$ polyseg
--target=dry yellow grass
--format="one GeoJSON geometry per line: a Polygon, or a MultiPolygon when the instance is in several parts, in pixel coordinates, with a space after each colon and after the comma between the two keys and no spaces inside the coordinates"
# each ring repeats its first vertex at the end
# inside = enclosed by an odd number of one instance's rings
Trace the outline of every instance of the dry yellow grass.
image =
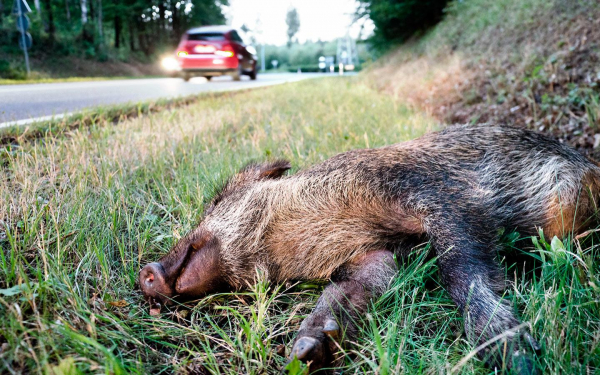
{"type": "Polygon", "coordinates": [[[444,106],[457,101],[461,98],[466,87],[470,85],[475,73],[466,68],[463,58],[458,54],[451,54],[441,57],[430,56],[426,55],[416,56],[411,52],[401,49],[392,54],[372,68],[362,78],[377,89],[392,95],[416,108],[426,111],[432,115],[444,112],[444,106]]]}

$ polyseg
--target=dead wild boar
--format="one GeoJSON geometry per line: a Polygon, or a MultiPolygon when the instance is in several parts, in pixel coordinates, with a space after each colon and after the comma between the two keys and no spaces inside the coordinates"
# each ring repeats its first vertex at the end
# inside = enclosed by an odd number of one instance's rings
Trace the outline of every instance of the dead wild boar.
{"type": "Polygon", "coordinates": [[[287,160],[248,165],[232,178],[206,207],[201,223],[158,262],[148,264],[140,271],[139,282],[146,299],[163,304],[174,298],[192,299],[217,291],[244,288],[253,282],[258,268],[272,281],[330,279],[314,310],[303,322],[290,355],[308,363],[311,371],[334,366],[335,340],[353,339],[358,331],[358,325],[370,302],[385,292],[398,269],[393,254],[401,258],[415,245],[429,240],[437,259],[442,283],[463,314],[466,335],[476,346],[504,333],[501,344],[480,354],[492,366],[508,366],[521,373],[532,372],[529,354],[539,346],[525,329],[515,330],[519,323],[512,310],[500,297],[504,287],[503,273],[496,259],[499,229],[535,235],[540,227],[548,237],[580,231],[594,223],[600,179],[600,168],[578,152],[550,138],[527,130],[504,126],[453,126],[411,141],[380,148],[348,151],[290,176],[283,176],[290,166],[287,160]]]}

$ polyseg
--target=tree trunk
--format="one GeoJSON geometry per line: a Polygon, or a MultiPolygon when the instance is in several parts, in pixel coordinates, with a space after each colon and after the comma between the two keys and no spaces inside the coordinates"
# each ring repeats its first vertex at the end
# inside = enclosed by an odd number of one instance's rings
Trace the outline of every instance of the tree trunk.
{"type": "Polygon", "coordinates": [[[181,26],[179,14],[179,9],[177,9],[175,2],[171,2],[172,22],[172,28],[171,41],[175,42],[176,41],[181,37],[181,26]]]}
{"type": "Polygon", "coordinates": [[[121,29],[121,21],[119,16],[115,14],[114,19],[114,28],[115,34],[114,45],[116,49],[120,49],[121,29]]]}
{"type": "Polygon", "coordinates": [[[159,30],[164,30],[165,28],[165,5],[164,0],[159,0],[158,6],[159,10],[159,30]]]}
{"type": "Polygon", "coordinates": [[[164,39],[164,35],[166,30],[165,13],[166,7],[165,9],[165,4],[164,0],[159,0],[158,6],[159,10],[158,29],[158,39],[159,43],[163,41],[164,39]]]}
{"type": "Polygon", "coordinates": [[[101,44],[102,43],[103,33],[103,26],[102,21],[103,23],[102,14],[102,0],[98,0],[97,6],[98,10],[97,21],[98,33],[101,44]]]}
{"type": "Polygon", "coordinates": [[[82,25],[85,25],[87,23],[88,19],[88,13],[87,0],[80,0],[81,14],[81,21],[82,25]]]}
{"type": "MultiPolygon", "coordinates": [[[[147,36],[148,28],[146,24],[142,21],[138,20],[136,22],[138,33],[138,44],[140,48],[144,53],[147,56],[151,55],[150,54],[149,47],[147,41],[147,36]]],[[[150,32],[152,31],[151,29],[150,32]]]]}
{"type": "Polygon", "coordinates": [[[150,22],[151,24],[151,31],[154,35],[154,40],[158,42],[160,45],[161,37],[160,18],[159,19],[157,22],[150,22]]]}
{"type": "Polygon", "coordinates": [[[55,27],[53,17],[53,13],[51,4],[51,0],[44,0],[44,5],[46,9],[48,16],[47,20],[48,24],[48,30],[50,45],[54,44],[55,38],[55,27]]]}
{"type": "Polygon", "coordinates": [[[135,42],[134,27],[134,23],[133,21],[128,23],[129,39],[130,49],[131,51],[135,51],[135,42]]]}
{"type": "Polygon", "coordinates": [[[69,4],[69,0],[65,0],[66,15],[67,21],[70,25],[71,20],[71,16],[69,4]]]}

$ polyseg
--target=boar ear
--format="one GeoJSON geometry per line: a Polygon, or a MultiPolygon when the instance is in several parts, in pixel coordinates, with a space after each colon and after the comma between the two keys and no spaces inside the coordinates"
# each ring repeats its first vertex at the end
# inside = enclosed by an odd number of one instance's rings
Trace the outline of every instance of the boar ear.
{"type": "Polygon", "coordinates": [[[191,297],[200,297],[217,290],[223,286],[225,282],[221,270],[221,266],[218,242],[211,236],[204,235],[190,245],[193,250],[177,279],[175,285],[175,292],[181,295],[191,297]]]}
{"type": "Polygon", "coordinates": [[[204,232],[206,233],[202,233],[202,235],[194,239],[194,240],[190,245],[192,249],[196,251],[201,249],[212,239],[212,235],[208,232],[204,232]]]}
{"type": "Polygon", "coordinates": [[[276,161],[260,165],[260,172],[259,177],[265,179],[269,178],[270,179],[275,179],[279,178],[287,171],[291,168],[291,163],[286,160],[276,160],[276,161]]]}
{"type": "Polygon", "coordinates": [[[256,164],[252,163],[247,165],[240,171],[240,175],[245,179],[252,180],[277,179],[281,177],[285,172],[291,168],[291,163],[286,160],[276,160],[276,161],[260,164],[256,164]]]}
{"type": "Polygon", "coordinates": [[[179,273],[181,268],[185,265],[192,253],[203,248],[212,238],[212,234],[206,231],[192,238],[185,238],[178,242],[170,252],[158,261],[162,265],[167,276],[170,277],[179,273]]]}

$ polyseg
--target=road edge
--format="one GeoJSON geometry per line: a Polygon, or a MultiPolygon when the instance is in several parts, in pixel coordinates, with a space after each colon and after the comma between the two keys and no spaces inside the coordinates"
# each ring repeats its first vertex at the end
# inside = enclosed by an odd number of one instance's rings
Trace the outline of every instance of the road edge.
{"type": "Polygon", "coordinates": [[[318,78],[334,77],[332,76],[307,76],[309,77],[291,78],[276,82],[251,82],[252,86],[227,88],[206,92],[176,97],[174,98],[160,98],[134,102],[130,102],[108,105],[102,105],[90,108],[68,112],[61,114],[57,114],[42,116],[26,119],[0,122],[0,132],[4,129],[12,127],[16,127],[39,123],[44,123],[67,118],[80,113],[89,112],[93,112],[98,109],[134,105],[157,101],[177,101],[177,100],[200,96],[212,93],[219,93],[235,91],[242,91],[265,87],[275,86],[283,84],[318,78]]]}
{"type": "Polygon", "coordinates": [[[238,95],[249,91],[268,88],[286,84],[291,84],[318,78],[335,78],[344,76],[312,76],[301,79],[289,79],[279,82],[256,85],[251,87],[231,88],[179,97],[166,99],[157,99],[146,101],[105,106],[99,106],[85,110],[56,115],[44,116],[36,118],[0,123],[0,147],[12,144],[20,144],[27,141],[48,136],[55,136],[68,131],[104,122],[114,124],[127,119],[135,118],[169,109],[178,108],[209,98],[214,98],[226,95],[238,95]]]}

